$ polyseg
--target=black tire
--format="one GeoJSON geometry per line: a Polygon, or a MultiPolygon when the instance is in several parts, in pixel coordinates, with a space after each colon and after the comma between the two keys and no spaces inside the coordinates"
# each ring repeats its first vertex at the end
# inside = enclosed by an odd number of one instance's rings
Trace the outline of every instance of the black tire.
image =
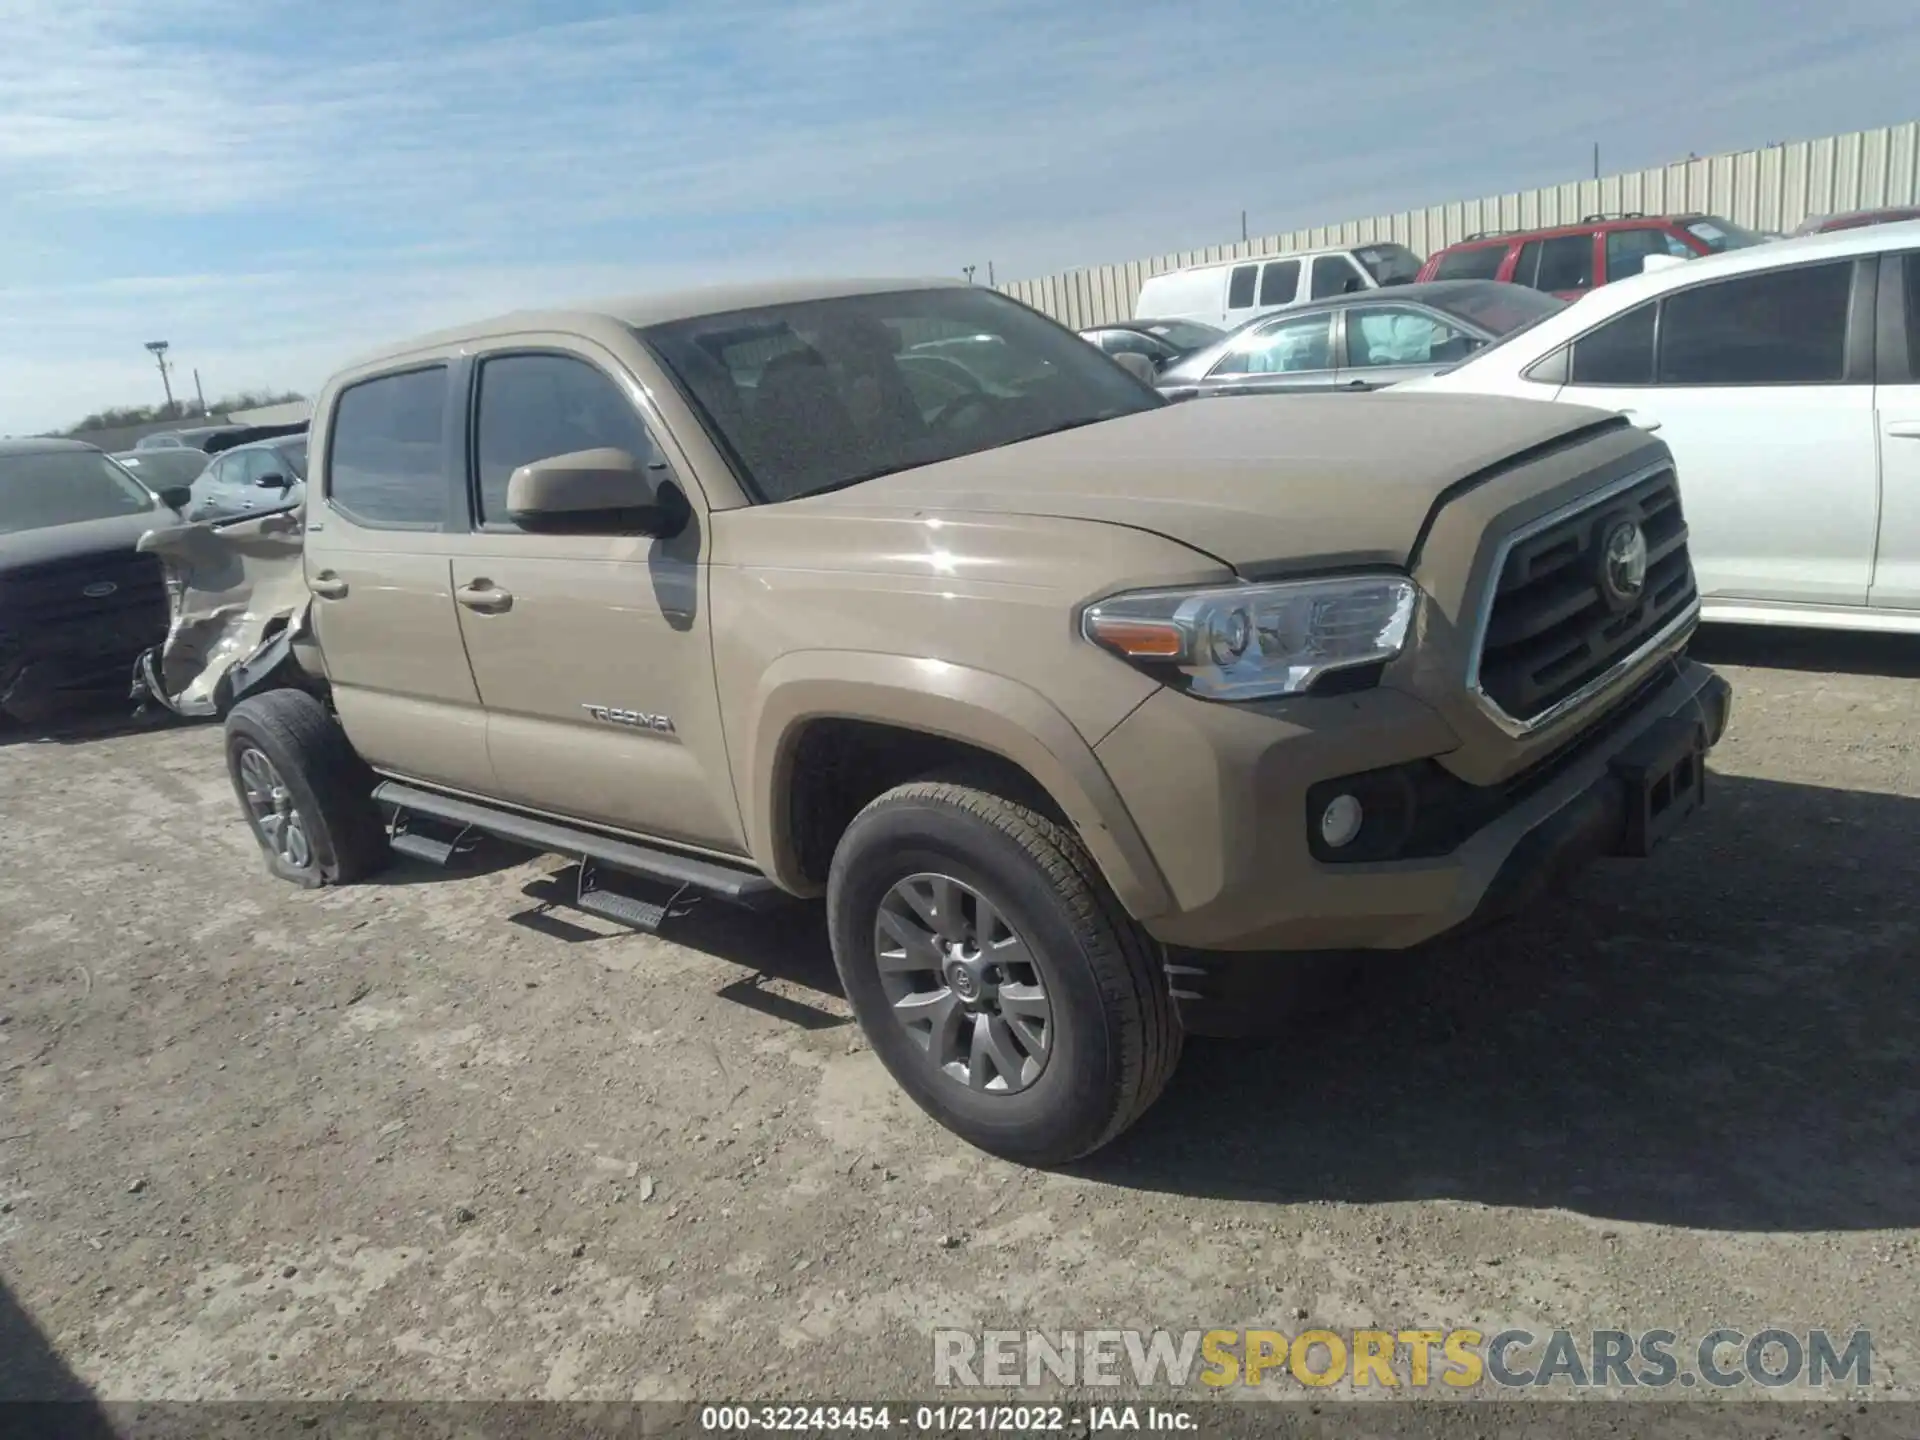
{"type": "Polygon", "coordinates": [[[384,822],[372,797],[375,779],[327,708],[311,694],[298,689],[281,689],[251,696],[233,707],[225,719],[225,748],[229,773],[244,815],[274,875],[307,888],[350,883],[382,868],[391,858],[384,822]],[[249,798],[250,783],[259,794],[261,770],[248,756],[263,757],[286,809],[278,818],[283,828],[297,822],[304,845],[281,841],[272,817],[264,819],[249,798]]]}
{"type": "Polygon", "coordinates": [[[861,810],[840,839],[829,870],[828,921],[836,969],[867,1038],[896,1081],[929,1115],[973,1145],[1004,1158],[1033,1165],[1057,1165],[1085,1156],[1115,1139],[1156,1101],[1176,1066],[1183,1040],[1156,942],[1123,911],[1075,834],[1035,809],[967,780],[932,778],[895,787],[861,810]],[[882,900],[910,876],[949,876],[987,900],[1025,943],[1051,1008],[1045,1057],[1037,1078],[1013,1093],[989,1093],[941,1069],[930,1048],[899,1021],[882,977],[877,938],[882,900]]]}

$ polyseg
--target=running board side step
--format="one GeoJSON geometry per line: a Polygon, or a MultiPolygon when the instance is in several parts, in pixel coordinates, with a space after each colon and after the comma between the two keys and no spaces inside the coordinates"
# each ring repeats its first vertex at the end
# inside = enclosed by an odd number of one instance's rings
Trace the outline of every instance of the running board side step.
{"type": "Polygon", "coordinates": [[[527,816],[473,801],[439,794],[395,781],[382,781],[372,793],[376,803],[425,816],[522,845],[660,881],[747,907],[780,898],[785,892],[757,870],[629,842],[554,821],[527,816]]]}

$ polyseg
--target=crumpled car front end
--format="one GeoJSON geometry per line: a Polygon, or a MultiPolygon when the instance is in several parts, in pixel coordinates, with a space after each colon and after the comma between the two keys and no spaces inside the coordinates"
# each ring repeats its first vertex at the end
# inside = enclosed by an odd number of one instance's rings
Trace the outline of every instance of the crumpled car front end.
{"type": "Polygon", "coordinates": [[[222,715],[236,697],[236,683],[292,661],[291,643],[303,633],[309,596],[303,573],[304,510],[297,508],[220,524],[194,523],[148,532],[137,547],[161,559],[173,614],[165,642],[139,657],[133,677],[133,698],[141,705],[157,704],[185,718],[222,715]]]}

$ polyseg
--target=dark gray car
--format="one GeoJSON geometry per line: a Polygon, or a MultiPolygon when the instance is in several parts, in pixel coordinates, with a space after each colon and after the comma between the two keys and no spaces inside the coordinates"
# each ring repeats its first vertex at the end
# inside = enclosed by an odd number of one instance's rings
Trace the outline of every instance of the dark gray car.
{"type": "Polygon", "coordinates": [[[1462,280],[1403,285],[1337,296],[1260,317],[1205,348],[1166,367],[1156,378],[1157,387],[1171,398],[1294,391],[1371,390],[1442,370],[1565,307],[1566,302],[1542,292],[1492,281],[1462,280]]]}

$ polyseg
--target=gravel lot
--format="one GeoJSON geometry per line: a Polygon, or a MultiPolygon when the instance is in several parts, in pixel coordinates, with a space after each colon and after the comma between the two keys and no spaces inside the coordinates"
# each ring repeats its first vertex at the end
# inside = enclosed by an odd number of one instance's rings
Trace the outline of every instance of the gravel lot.
{"type": "Polygon", "coordinates": [[[929,1396],[931,1327],[1222,1326],[1451,1326],[1875,1329],[1875,1390],[1920,1397],[1920,914],[1920,645],[1738,632],[1701,642],[1738,688],[1732,733],[1716,755],[1709,811],[1647,866],[1609,868],[1498,937],[1370,965],[1356,1004],[1271,1042],[1194,1042],[1167,1098],[1130,1137],[1073,1175],[1027,1172],[965,1149],[897,1097],[837,995],[816,911],[753,918],[706,905],[645,938],[539,903],[561,860],[490,848],[457,875],[409,863],[358,889],[306,894],[270,881],[237,814],[212,727],[87,732],[0,747],[0,1399],[93,1391],[115,1398],[538,1397],[600,1399],[929,1396]]]}

